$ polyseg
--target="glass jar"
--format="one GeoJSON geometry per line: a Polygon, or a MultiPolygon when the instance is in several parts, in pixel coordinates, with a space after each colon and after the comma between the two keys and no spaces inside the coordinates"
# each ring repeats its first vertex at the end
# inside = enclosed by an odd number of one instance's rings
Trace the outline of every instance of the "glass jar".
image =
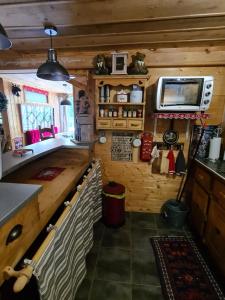
{"type": "Polygon", "coordinates": [[[127,118],[127,110],[125,108],[123,111],[123,117],[126,118],[127,118]]]}
{"type": "Polygon", "coordinates": [[[113,110],[113,117],[117,117],[118,115],[118,114],[117,110],[113,110]]]}
{"type": "Polygon", "coordinates": [[[142,117],[142,109],[138,109],[137,112],[137,117],[140,118],[142,117]]]}
{"type": "Polygon", "coordinates": [[[104,109],[102,108],[100,108],[99,112],[99,116],[102,117],[104,117],[104,109]]]}
{"type": "Polygon", "coordinates": [[[133,118],[136,118],[137,116],[137,111],[135,110],[133,110],[132,115],[133,118]]]}

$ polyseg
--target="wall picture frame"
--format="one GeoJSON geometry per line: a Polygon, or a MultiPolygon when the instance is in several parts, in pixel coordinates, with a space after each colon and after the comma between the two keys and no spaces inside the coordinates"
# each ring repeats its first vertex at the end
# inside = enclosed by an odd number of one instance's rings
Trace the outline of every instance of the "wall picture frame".
{"type": "Polygon", "coordinates": [[[112,52],[112,70],[111,74],[113,75],[114,74],[120,75],[118,74],[127,74],[127,67],[128,53],[126,52],[112,52]]]}

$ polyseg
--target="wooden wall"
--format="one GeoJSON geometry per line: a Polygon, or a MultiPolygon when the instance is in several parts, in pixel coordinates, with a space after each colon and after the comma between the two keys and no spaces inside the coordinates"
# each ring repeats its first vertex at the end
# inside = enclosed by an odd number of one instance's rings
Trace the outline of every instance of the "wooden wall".
{"type": "MultiPolygon", "coordinates": [[[[20,116],[19,104],[25,103],[24,93],[23,91],[23,87],[22,87],[24,84],[29,85],[29,83],[28,82],[24,82],[16,81],[11,82],[7,80],[3,79],[3,86],[4,92],[8,100],[8,107],[7,111],[8,121],[8,125],[10,134],[10,138],[12,143],[12,148],[13,146],[13,142],[12,142],[15,137],[23,137],[24,139],[24,134],[22,130],[20,116]],[[13,83],[18,85],[21,88],[21,92],[19,97],[13,95],[11,89],[13,83]]],[[[60,128],[59,102],[58,95],[57,94],[51,91],[49,91],[48,101],[50,101],[47,103],[54,107],[55,123],[56,127],[60,128]]],[[[37,88],[39,88],[38,86],[34,86],[34,83],[30,86],[37,88]]]]}
{"type": "MultiPolygon", "coordinates": [[[[95,146],[95,155],[102,159],[104,168],[104,181],[114,180],[123,184],[126,186],[126,210],[131,211],[140,211],[159,212],[163,203],[168,199],[176,197],[181,178],[163,175],[151,174],[151,166],[147,163],[139,161],[137,163],[133,162],[121,162],[111,161],[111,132],[106,132],[107,144],[100,144],[98,142],[95,146]]],[[[222,123],[225,104],[225,67],[222,66],[218,67],[159,67],[149,68],[149,74],[150,76],[147,100],[145,130],[149,131],[153,131],[153,121],[150,114],[150,108],[153,102],[152,93],[152,86],[160,76],[185,75],[195,76],[200,75],[210,75],[214,76],[215,82],[213,101],[208,112],[211,115],[206,124],[218,124],[222,123]]],[[[179,134],[179,142],[184,142],[184,151],[187,157],[189,144],[189,140],[186,140],[185,131],[186,133],[186,121],[182,120],[177,120],[174,125],[179,134]]],[[[158,124],[156,140],[161,142],[163,133],[169,126],[169,120],[159,120],[158,124]]]]}

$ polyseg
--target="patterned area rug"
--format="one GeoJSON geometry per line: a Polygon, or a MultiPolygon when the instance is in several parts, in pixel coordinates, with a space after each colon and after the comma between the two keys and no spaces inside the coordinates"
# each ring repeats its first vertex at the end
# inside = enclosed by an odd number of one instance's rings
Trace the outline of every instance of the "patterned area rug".
{"type": "Polygon", "coordinates": [[[222,292],[193,240],[185,237],[154,237],[150,239],[153,247],[159,272],[163,292],[165,299],[174,300],[224,300],[225,298],[222,292]]]}
{"type": "Polygon", "coordinates": [[[53,167],[47,167],[49,168],[42,169],[39,173],[32,177],[32,179],[42,180],[47,181],[51,181],[55,178],[62,172],[66,169],[65,168],[53,167]]]}

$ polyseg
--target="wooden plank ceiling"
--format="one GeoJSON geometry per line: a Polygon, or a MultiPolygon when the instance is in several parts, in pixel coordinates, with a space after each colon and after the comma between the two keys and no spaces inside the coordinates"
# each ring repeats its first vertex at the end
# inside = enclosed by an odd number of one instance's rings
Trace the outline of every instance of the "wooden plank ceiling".
{"type": "Polygon", "coordinates": [[[137,49],[146,54],[146,62],[147,66],[161,65],[166,66],[175,65],[193,65],[204,64],[215,65],[223,63],[225,59],[225,0],[133,0],[54,0],[50,1],[38,0],[0,0],[0,22],[4,27],[14,46],[8,51],[0,51],[0,70],[37,68],[46,58],[46,51],[50,43],[49,39],[44,33],[44,24],[51,23],[58,27],[59,35],[53,39],[53,45],[58,51],[59,60],[69,69],[78,68],[87,69],[93,66],[93,57],[98,53],[111,54],[112,50],[119,50],[126,49],[129,53],[129,57],[136,53],[137,49]],[[195,47],[195,57],[189,52],[191,47],[195,47]],[[176,61],[174,61],[174,51],[176,51],[176,61]]]}
{"type": "Polygon", "coordinates": [[[62,1],[26,0],[20,1],[4,0],[0,2],[0,21],[5,28],[9,36],[13,43],[13,49],[17,51],[23,51],[42,50],[49,47],[49,40],[45,35],[43,31],[43,24],[48,23],[52,23],[56,25],[59,31],[59,36],[54,39],[54,47],[64,49],[110,49],[131,48],[141,46],[146,48],[167,47],[175,47],[193,45],[203,46],[218,45],[225,45],[225,1],[221,0],[161,0],[131,0],[127,1],[115,0],[68,0],[62,1]]]}

